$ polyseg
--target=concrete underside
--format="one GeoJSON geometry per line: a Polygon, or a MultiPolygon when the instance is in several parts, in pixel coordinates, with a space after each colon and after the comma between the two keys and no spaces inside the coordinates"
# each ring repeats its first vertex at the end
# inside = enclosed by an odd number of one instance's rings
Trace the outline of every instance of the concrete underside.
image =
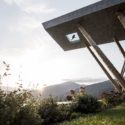
{"type": "Polygon", "coordinates": [[[113,42],[113,37],[115,36],[120,40],[124,40],[125,38],[125,31],[123,27],[117,17],[117,14],[115,14],[119,11],[122,11],[124,15],[125,13],[125,0],[104,0],[106,1],[101,1],[86,7],[80,9],[65,15],[49,21],[45,22],[43,25],[45,29],[53,38],[64,50],[70,50],[79,48],[86,47],[84,43],[85,41],[84,37],[82,35],[78,29],[77,26],[78,23],[81,23],[82,25],[91,36],[96,43],[99,44],[103,44],[113,42]],[[76,32],[77,32],[80,38],[80,42],[78,43],[70,43],[66,37],[67,34],[73,33],[76,32]]]}

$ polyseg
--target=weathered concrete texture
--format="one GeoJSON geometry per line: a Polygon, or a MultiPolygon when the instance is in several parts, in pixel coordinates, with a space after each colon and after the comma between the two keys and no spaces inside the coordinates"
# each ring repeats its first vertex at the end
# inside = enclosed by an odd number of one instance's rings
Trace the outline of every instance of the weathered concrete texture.
{"type": "Polygon", "coordinates": [[[113,42],[113,37],[116,36],[120,40],[124,40],[125,38],[125,31],[117,17],[117,11],[123,11],[121,12],[125,13],[125,0],[105,0],[98,2],[89,6],[85,7],[70,13],[54,19],[43,23],[44,28],[64,50],[68,50],[85,47],[84,42],[85,40],[79,31],[76,24],[81,23],[83,26],[92,37],[97,44],[102,44],[106,43],[113,42]],[[66,37],[66,35],[70,33],[73,33],[76,32],[78,33],[80,38],[80,42],[78,43],[73,43],[75,44],[70,43],[66,37]]]}

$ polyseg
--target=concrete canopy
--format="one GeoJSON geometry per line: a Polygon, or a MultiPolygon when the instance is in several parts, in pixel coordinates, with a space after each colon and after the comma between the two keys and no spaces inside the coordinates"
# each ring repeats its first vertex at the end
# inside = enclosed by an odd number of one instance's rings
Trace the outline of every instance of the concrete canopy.
{"type": "Polygon", "coordinates": [[[77,24],[82,24],[82,25],[91,36],[97,44],[103,44],[111,42],[113,42],[113,37],[115,36],[120,40],[124,40],[125,38],[125,31],[123,27],[117,17],[117,13],[118,11],[122,11],[125,15],[125,0],[103,0],[91,5],[80,9],[62,16],[49,21],[43,23],[43,25],[45,29],[53,38],[64,50],[70,50],[79,48],[86,47],[84,43],[85,39],[84,38],[80,32],[77,27],[77,24]],[[71,43],[73,36],[72,37],[70,43],[67,36],[68,35],[74,35],[75,38],[78,33],[79,41],[80,42],[76,41],[75,43],[71,43]]]}

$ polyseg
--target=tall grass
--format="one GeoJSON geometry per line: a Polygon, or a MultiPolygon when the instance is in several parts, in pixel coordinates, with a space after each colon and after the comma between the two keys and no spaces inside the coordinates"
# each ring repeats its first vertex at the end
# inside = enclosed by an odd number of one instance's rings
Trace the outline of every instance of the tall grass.
{"type": "Polygon", "coordinates": [[[59,125],[125,125],[125,104],[123,104],[121,105],[116,107],[103,112],[99,113],[95,115],[88,115],[84,117],[81,117],[77,119],[73,120],[70,122],[65,122],[59,125]]]}

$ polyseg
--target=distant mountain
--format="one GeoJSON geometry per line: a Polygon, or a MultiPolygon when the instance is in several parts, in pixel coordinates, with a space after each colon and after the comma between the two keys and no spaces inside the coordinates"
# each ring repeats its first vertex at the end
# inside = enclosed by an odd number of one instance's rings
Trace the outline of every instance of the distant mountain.
{"type": "Polygon", "coordinates": [[[49,86],[44,88],[43,92],[41,93],[44,98],[45,98],[51,95],[54,97],[58,97],[64,99],[65,98],[67,93],[71,90],[76,90],[74,89],[80,88],[81,85],[78,84],[74,82],[66,82],[56,85],[49,86]]]}
{"type": "Polygon", "coordinates": [[[103,92],[106,92],[114,90],[114,88],[111,83],[110,81],[103,81],[105,82],[101,82],[85,86],[86,85],[81,85],[74,82],[66,82],[61,84],[45,87],[45,88],[42,93],[41,92],[42,97],[46,98],[47,97],[50,95],[52,95],[54,97],[58,97],[62,99],[65,99],[66,97],[70,92],[70,90],[74,90],[78,92],[80,87],[83,86],[85,87],[86,94],[91,95],[97,98],[101,98],[100,97],[103,92]]]}
{"type": "MultiPolygon", "coordinates": [[[[111,83],[110,81],[106,81],[93,84],[89,85],[86,85],[86,87],[83,83],[83,85],[77,84],[78,83],[67,81],[69,82],[66,82],[59,84],[45,87],[43,90],[30,90],[32,94],[35,98],[39,98],[38,97],[42,99],[45,98],[49,97],[50,95],[54,97],[58,97],[58,99],[63,99],[63,101],[70,92],[70,90],[74,90],[78,92],[80,87],[83,86],[85,87],[85,90],[88,95],[91,95],[97,98],[100,98],[101,94],[104,92],[110,91],[115,89],[114,88],[111,83]]],[[[11,87],[8,87],[8,90],[7,87],[2,87],[3,90],[8,91],[6,90],[11,91],[12,91],[15,89],[11,87]]]]}
{"type": "Polygon", "coordinates": [[[105,81],[103,82],[97,83],[89,85],[85,87],[85,90],[88,95],[91,95],[97,98],[101,98],[100,97],[103,92],[106,92],[114,90],[114,88],[110,81],[105,81]]]}

